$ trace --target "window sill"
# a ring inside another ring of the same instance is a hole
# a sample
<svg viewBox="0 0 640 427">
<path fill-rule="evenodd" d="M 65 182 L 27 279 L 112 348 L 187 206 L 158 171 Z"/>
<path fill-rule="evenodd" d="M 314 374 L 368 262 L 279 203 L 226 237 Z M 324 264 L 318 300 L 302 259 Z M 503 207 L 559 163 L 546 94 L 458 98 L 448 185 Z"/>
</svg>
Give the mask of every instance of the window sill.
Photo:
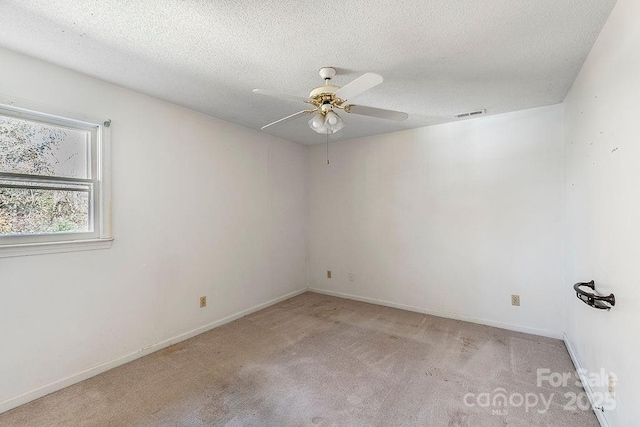
<svg viewBox="0 0 640 427">
<path fill-rule="evenodd" d="M 6 245 L 0 245 L 0 258 L 36 255 L 44 254 L 59 253 L 93 250 L 103 249 L 107 249 L 111 247 L 113 240 L 112 238 L 103 238 L 99 239 L 67 241 L 39 243 L 18 244 Z"/>
</svg>

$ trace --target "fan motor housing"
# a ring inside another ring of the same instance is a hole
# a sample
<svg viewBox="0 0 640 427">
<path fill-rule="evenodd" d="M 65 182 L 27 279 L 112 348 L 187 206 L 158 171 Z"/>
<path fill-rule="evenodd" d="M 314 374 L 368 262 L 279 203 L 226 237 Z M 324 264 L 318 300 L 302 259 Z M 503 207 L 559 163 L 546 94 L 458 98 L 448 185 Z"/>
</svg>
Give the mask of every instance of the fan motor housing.
<svg viewBox="0 0 640 427">
<path fill-rule="evenodd" d="M 340 88 L 339 86 L 331 85 L 323 85 L 313 89 L 310 93 L 310 98 L 315 98 L 324 95 L 332 95 Z"/>
<path fill-rule="evenodd" d="M 333 85 L 324 85 L 315 88 L 311 91 L 309 96 L 312 104 L 320 108 L 323 105 L 328 104 L 335 107 L 342 108 L 344 107 L 340 106 L 346 101 L 335 96 L 335 92 L 341 87 Z"/>
</svg>

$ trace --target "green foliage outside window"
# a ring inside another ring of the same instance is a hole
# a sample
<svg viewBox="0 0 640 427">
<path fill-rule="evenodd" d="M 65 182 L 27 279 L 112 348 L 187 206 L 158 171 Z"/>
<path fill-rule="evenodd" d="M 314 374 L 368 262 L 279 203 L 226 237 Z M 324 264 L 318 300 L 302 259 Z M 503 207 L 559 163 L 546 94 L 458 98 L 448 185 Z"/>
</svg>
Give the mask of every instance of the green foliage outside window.
<svg viewBox="0 0 640 427">
<path fill-rule="evenodd" d="M 6 188 L 1 185 L 8 183 L 0 178 L 0 235 L 10 235 L 88 231 L 89 194 L 85 192 L 54 189 L 40 189 Z M 59 127 L 8 117 L 0 116 L 0 172 L 6 172 L 35 175 L 52 176 L 83 154 L 78 152 L 69 152 L 69 145 L 65 143 L 68 130 Z"/>
</svg>

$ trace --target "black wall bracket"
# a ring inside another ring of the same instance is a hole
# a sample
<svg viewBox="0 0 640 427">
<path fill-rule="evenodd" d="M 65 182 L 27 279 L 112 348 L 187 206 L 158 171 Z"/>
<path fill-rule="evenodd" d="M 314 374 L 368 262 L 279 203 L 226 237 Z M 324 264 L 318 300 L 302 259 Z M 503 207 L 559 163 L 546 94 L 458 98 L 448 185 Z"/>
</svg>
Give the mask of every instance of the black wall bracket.
<svg viewBox="0 0 640 427">
<path fill-rule="evenodd" d="M 615 297 L 613 293 L 607 296 L 602 296 L 595 293 L 595 284 L 593 280 L 589 282 L 577 283 L 573 287 L 576 293 L 577 298 L 584 302 L 586 304 L 597 309 L 610 310 L 615 304 Z M 581 288 L 589 288 L 594 292 L 589 292 Z"/>
</svg>

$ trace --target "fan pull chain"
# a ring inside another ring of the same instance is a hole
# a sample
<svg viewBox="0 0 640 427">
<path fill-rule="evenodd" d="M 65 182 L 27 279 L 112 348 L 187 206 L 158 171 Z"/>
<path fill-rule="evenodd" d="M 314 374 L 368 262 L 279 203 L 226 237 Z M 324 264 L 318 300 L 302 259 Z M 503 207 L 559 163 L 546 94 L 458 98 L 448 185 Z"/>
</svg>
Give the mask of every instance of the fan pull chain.
<svg viewBox="0 0 640 427">
<path fill-rule="evenodd" d="M 329 165 L 330 164 L 329 159 L 329 134 L 327 131 L 326 136 L 326 147 L 327 165 Z"/>
</svg>

